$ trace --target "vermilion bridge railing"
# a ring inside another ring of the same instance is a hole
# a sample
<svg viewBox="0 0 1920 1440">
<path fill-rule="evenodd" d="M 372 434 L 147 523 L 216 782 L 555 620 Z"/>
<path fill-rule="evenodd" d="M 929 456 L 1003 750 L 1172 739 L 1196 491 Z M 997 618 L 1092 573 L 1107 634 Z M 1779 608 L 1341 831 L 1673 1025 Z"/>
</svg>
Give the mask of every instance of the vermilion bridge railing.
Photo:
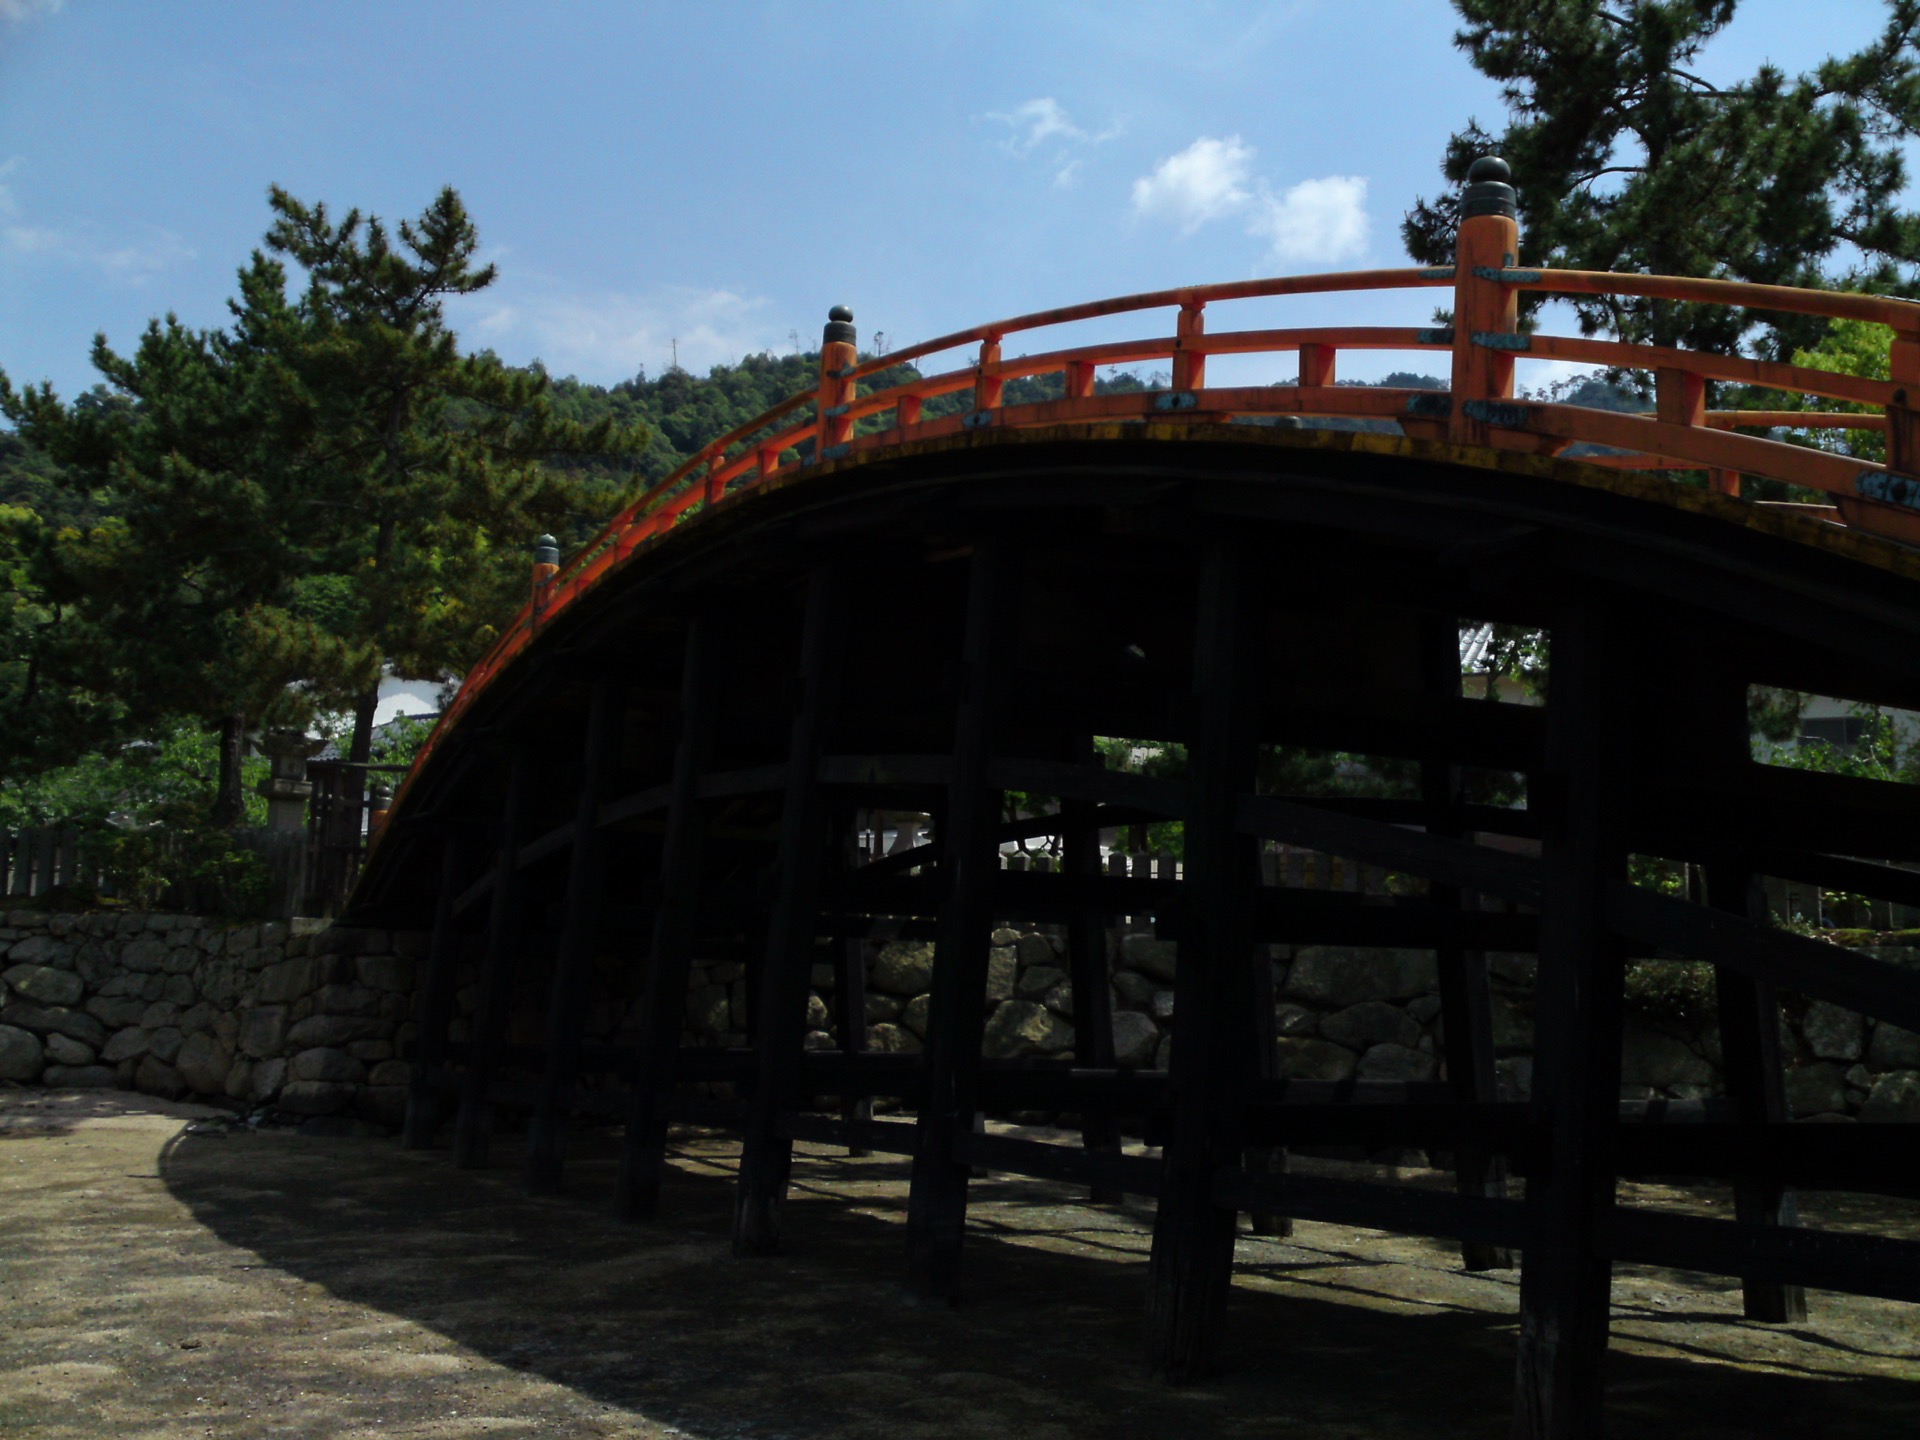
<svg viewBox="0 0 1920 1440">
<path fill-rule="evenodd" d="M 1285 277 L 1170 289 L 1079 304 L 985 324 L 862 361 L 854 347 L 850 313 L 835 310 L 823 344 L 819 383 L 711 442 L 619 514 L 563 567 L 539 566 L 533 599 L 471 673 L 415 762 L 414 771 L 490 682 L 540 631 L 641 550 L 715 502 L 821 461 L 975 429 L 1091 424 L 1136 419 L 1227 421 L 1281 416 L 1392 420 L 1411 438 L 1551 455 L 1581 442 L 1617 452 L 1584 457 L 1588 463 L 1638 469 L 1706 471 L 1713 490 L 1738 496 L 1743 474 L 1823 492 L 1833 503 L 1815 512 L 1857 528 L 1920 545 L 1920 304 L 1894 298 L 1705 279 L 1516 267 L 1518 228 L 1505 165 L 1482 160 L 1465 195 L 1455 265 Z M 1519 291 L 1564 295 L 1615 295 L 1874 322 L 1893 331 L 1889 380 L 1717 353 L 1519 331 L 1517 316 Z M 1208 330 L 1208 308 L 1242 300 L 1379 290 L 1450 291 L 1453 326 Z M 1513 365 L 1519 357 L 1584 363 L 1654 374 L 1655 410 L 1640 415 L 1516 397 Z M 1451 358 L 1449 391 L 1336 385 L 1337 356 L 1347 349 L 1447 353 Z M 1167 309 L 1177 314 L 1173 333 L 1006 357 L 1007 337 L 1103 317 Z M 1710 380 L 1863 405 L 1866 413 L 1807 410 L 1707 410 L 1705 398 Z M 1205 370 L 1211 355 L 1297 354 L 1297 384 L 1210 388 Z M 1878 430 L 1887 440 L 1885 465 L 1743 431 L 1786 428 Z M 860 380 L 962 346 L 978 347 L 972 364 L 860 395 Z M 1170 389 L 1097 395 L 1097 367 L 1170 361 Z M 1061 398 L 1006 406 L 1002 393 L 1009 379 L 1062 375 Z M 928 400 L 971 391 L 969 410 L 923 419 Z M 885 427 L 856 436 L 858 422 L 883 417 Z"/>
</svg>

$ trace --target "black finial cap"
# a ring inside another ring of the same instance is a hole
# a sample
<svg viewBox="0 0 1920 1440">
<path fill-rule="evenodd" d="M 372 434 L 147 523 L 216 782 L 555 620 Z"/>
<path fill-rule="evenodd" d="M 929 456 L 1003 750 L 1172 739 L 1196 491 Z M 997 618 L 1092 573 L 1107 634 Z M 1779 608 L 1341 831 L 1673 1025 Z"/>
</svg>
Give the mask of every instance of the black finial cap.
<svg viewBox="0 0 1920 1440">
<path fill-rule="evenodd" d="M 556 538 L 550 534 L 543 534 L 536 539 L 534 550 L 534 563 L 559 565 L 559 551 Z"/>
<path fill-rule="evenodd" d="M 856 343 L 857 332 L 853 323 L 854 316 L 850 308 L 844 305 L 835 305 L 828 311 L 828 321 L 823 332 L 823 343 Z"/>
<path fill-rule="evenodd" d="M 1499 156 L 1483 156 L 1474 161 L 1468 171 L 1468 184 L 1463 194 L 1461 215 L 1463 219 L 1483 215 L 1498 215 L 1517 219 L 1517 195 L 1510 182 L 1511 170 L 1506 161 Z"/>
</svg>

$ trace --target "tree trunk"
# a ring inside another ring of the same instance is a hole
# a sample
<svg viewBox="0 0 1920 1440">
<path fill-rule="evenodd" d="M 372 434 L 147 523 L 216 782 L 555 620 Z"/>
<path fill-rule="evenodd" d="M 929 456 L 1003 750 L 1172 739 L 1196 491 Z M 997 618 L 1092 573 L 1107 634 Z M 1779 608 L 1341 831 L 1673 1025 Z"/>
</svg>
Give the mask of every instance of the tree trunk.
<svg viewBox="0 0 1920 1440">
<path fill-rule="evenodd" d="M 245 814 L 245 800 L 242 779 L 242 771 L 246 740 L 246 721 L 243 713 L 235 711 L 222 718 L 219 728 L 219 770 L 216 797 L 210 813 L 210 821 L 217 828 L 230 830 L 241 824 Z"/>
<path fill-rule="evenodd" d="M 356 700 L 354 714 L 354 723 L 351 734 L 347 758 L 351 763 L 364 764 L 369 760 L 374 717 L 378 702 L 378 686 L 361 694 Z"/>
</svg>

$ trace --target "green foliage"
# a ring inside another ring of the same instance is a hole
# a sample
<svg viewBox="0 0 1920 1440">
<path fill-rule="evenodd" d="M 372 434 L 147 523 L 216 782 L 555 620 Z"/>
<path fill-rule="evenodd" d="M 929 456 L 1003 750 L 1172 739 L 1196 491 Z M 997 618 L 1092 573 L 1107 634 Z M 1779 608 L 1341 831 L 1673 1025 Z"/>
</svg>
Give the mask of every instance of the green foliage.
<svg viewBox="0 0 1920 1440">
<path fill-rule="evenodd" d="M 431 733 L 434 721 L 409 717 L 401 717 L 383 726 L 374 734 L 369 757 L 370 763 L 377 765 L 411 765 L 415 755 Z"/>
<path fill-rule="evenodd" d="M 1806 707 L 1807 697 L 1797 692 L 1756 685 L 1749 687 L 1747 708 L 1749 733 L 1769 745 L 1778 745 L 1793 739 L 1798 735 L 1801 718 Z"/>
<path fill-rule="evenodd" d="M 1713 964 L 1707 962 L 1636 959 L 1628 961 L 1625 968 L 1625 995 L 1627 1006 L 1650 1018 L 1672 1022 L 1696 1032 L 1712 1022 L 1716 1014 L 1716 996 Z"/>
<path fill-rule="evenodd" d="M 493 266 L 477 266 L 478 233 L 455 192 L 445 188 L 421 214 L 390 233 L 381 220 L 350 211 L 338 220 L 274 187 L 268 249 L 299 266 L 307 284 L 297 299 L 289 297 L 281 264 L 256 253 L 234 308 L 237 340 L 277 359 L 307 435 L 304 536 L 317 555 L 317 573 L 352 577 L 354 607 L 333 609 L 349 637 L 405 676 L 436 676 L 464 666 L 488 646 L 525 598 L 527 548 L 542 531 L 560 530 L 590 502 L 582 487 L 551 462 L 559 456 L 609 463 L 646 445 L 648 431 L 605 414 L 584 422 L 557 409 L 544 371 L 511 369 L 489 354 L 462 356 L 444 315 L 445 297 L 482 291 L 496 279 Z M 362 759 L 370 743 L 371 683 L 361 686 L 349 758 Z"/>
<path fill-rule="evenodd" d="M 1893 333 L 1890 328 L 1865 321 L 1844 319 L 1836 321 L 1816 345 L 1794 351 L 1792 364 L 1878 380 L 1890 379 L 1890 350 Z M 1870 430 L 1809 429 L 1796 436 L 1808 445 L 1878 464 L 1886 460 L 1885 434 Z M 1802 408 L 1833 413 L 1878 413 L 1873 407 L 1811 395 L 1799 398 Z"/>
<path fill-rule="evenodd" d="M 127 827 L 188 822 L 208 808 L 218 781 L 219 759 L 213 734 L 185 722 L 174 722 L 149 739 L 133 741 L 80 757 L 73 764 L 14 781 L 0 789 L 0 828 L 62 828 L 97 829 L 116 823 Z M 246 824 L 265 825 L 267 803 L 252 791 L 269 771 L 265 758 L 249 757 L 243 770 L 248 796 Z"/>
<path fill-rule="evenodd" d="M 1920 746 L 1904 740 L 1892 717 L 1875 706 L 1856 706 L 1853 711 L 1863 722 L 1861 737 L 1851 746 L 1837 746 L 1821 740 L 1802 739 L 1795 745 L 1775 751 L 1770 758 L 1772 763 L 1791 768 L 1908 784 L 1920 784 Z"/>
<path fill-rule="evenodd" d="M 647 433 L 608 414 L 584 423 L 557 412 L 544 372 L 508 369 L 493 356 L 462 356 L 444 318 L 444 298 L 484 289 L 495 273 L 474 263 L 478 234 L 452 189 L 394 230 L 354 210 L 337 219 L 274 188 L 267 244 L 241 271 L 227 329 L 190 331 L 171 316 L 151 324 L 130 356 L 96 341 L 93 359 L 106 384 L 66 406 L 45 386 L 18 391 L 0 374 L 0 409 L 19 427 L 0 450 L 0 571 L 9 582 L 0 618 L 0 775 L 29 775 L 182 716 L 225 727 L 227 815 L 237 818 L 235 755 L 243 728 L 306 723 L 318 709 L 356 709 L 355 755 L 365 755 L 374 688 L 384 666 L 413 677 L 461 670 L 491 643 L 525 598 L 529 542 L 544 530 L 584 529 L 584 512 L 606 513 L 635 487 L 629 456 Z M 598 488 L 553 461 L 601 466 Z M 297 290 L 280 256 L 299 268 Z"/>
<path fill-rule="evenodd" d="M 219 782 L 220 763 L 215 736 L 188 723 L 174 723 L 149 739 L 120 744 L 0 788 L 0 830 L 55 829 L 75 836 L 82 854 L 103 872 L 106 887 L 120 902 L 149 909 L 163 897 L 237 914 L 254 913 L 265 900 L 270 875 L 264 862 L 223 830 L 206 823 Z M 253 791 L 269 770 L 266 760 L 252 757 L 245 763 L 246 825 L 265 825 L 267 803 Z M 67 908 L 97 904 L 101 896 L 88 884 L 64 887 L 51 901 Z"/>
<path fill-rule="evenodd" d="M 1738 0 L 1636 0 L 1614 5 L 1580 0 L 1453 0 L 1464 23 L 1454 39 L 1482 73 L 1499 82 L 1509 119 L 1498 136 L 1471 120 L 1448 141 L 1441 169 L 1457 188 L 1475 157 L 1498 152 L 1511 163 L 1521 202 L 1521 264 L 1725 278 L 1797 286 L 1827 286 L 1912 294 L 1920 251 L 1920 216 L 1900 205 L 1906 178 L 1903 148 L 1920 130 L 1920 0 L 1889 0 L 1886 25 L 1870 45 L 1791 77 L 1769 63 L 1735 84 L 1717 87 L 1699 76 L 1697 57 L 1732 22 Z M 1584 333 L 1606 331 L 1630 340 L 1728 351 L 1752 333 L 1760 352 L 1776 359 L 1816 341 L 1823 327 L 1817 319 L 1622 297 L 1571 299 Z M 1424 264 L 1450 263 L 1458 213 L 1458 188 L 1436 201 L 1417 200 L 1402 226 L 1408 252 Z"/>
</svg>

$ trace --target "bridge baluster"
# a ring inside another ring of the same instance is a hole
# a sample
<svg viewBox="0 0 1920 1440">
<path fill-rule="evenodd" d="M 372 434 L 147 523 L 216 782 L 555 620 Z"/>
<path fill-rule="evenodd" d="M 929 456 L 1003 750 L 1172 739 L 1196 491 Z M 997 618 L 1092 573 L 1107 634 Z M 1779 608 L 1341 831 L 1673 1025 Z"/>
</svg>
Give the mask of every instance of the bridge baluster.
<svg viewBox="0 0 1920 1440">
<path fill-rule="evenodd" d="M 1488 422 L 1466 414 L 1468 403 L 1510 399 L 1514 388 L 1514 359 L 1511 351 L 1474 344 L 1475 334 L 1511 333 L 1517 326 L 1517 291 L 1511 286 L 1477 275 L 1475 270 L 1496 270 L 1515 265 L 1518 252 L 1517 206 L 1507 163 L 1496 157 L 1483 157 L 1473 163 L 1464 195 L 1456 249 L 1452 398 L 1449 438 L 1457 443 L 1485 445 L 1491 442 Z"/>
<path fill-rule="evenodd" d="M 559 569 L 559 553 L 557 541 L 552 534 L 542 534 L 535 543 L 531 582 L 531 594 L 536 613 L 543 605 L 549 589 Z"/>
<path fill-rule="evenodd" d="M 976 413 L 991 411 L 1001 407 L 1004 388 L 1004 381 L 999 372 L 1002 357 L 1000 336 L 991 336 L 981 342 L 977 365 L 974 395 L 974 409 Z"/>
<path fill-rule="evenodd" d="M 1886 406 L 1887 437 L 1886 463 L 1889 470 L 1906 475 L 1920 475 L 1920 333 L 1897 331 L 1890 348 L 1889 377 L 1896 387 L 1893 404 Z"/>
<path fill-rule="evenodd" d="M 829 459 L 829 452 L 849 441 L 853 432 L 854 421 L 844 411 L 856 396 L 856 381 L 845 372 L 858 362 L 857 337 L 852 311 L 847 306 L 835 305 L 830 311 L 823 333 L 817 401 L 818 424 L 815 460 Z"/>
<path fill-rule="evenodd" d="M 1337 351 L 1334 346 L 1317 343 L 1303 343 L 1299 349 L 1299 369 L 1298 384 L 1302 387 L 1331 387 L 1335 382 Z"/>
<path fill-rule="evenodd" d="M 1191 347 L 1205 332 L 1205 301 L 1190 301 L 1182 305 L 1177 321 L 1176 346 L 1172 361 L 1172 388 L 1177 393 L 1191 392 L 1206 387 L 1206 352 Z"/>
</svg>

